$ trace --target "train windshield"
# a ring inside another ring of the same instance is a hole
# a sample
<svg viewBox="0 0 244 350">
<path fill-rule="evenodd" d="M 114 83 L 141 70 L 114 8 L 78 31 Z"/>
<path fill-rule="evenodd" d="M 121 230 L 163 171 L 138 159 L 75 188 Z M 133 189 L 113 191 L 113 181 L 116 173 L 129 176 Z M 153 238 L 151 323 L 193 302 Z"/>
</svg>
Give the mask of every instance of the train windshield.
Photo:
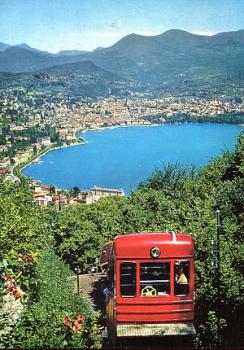
<svg viewBox="0 0 244 350">
<path fill-rule="evenodd" d="M 164 263 L 140 263 L 140 295 L 145 297 L 160 296 L 166 296 L 170 294 L 170 265 L 169 261 Z"/>
<path fill-rule="evenodd" d="M 136 297 L 137 293 L 137 282 L 138 284 L 138 290 L 140 297 L 146 297 L 169 296 L 171 292 L 170 285 L 170 266 L 171 262 L 142 262 L 138 264 L 139 271 L 138 276 L 138 283 L 137 280 L 137 264 L 134 262 L 122 262 L 120 265 L 120 293 L 121 297 Z M 176 261 L 172 262 L 174 269 L 172 269 L 172 277 L 174 285 L 174 291 L 172 291 L 175 296 L 183 296 L 189 294 L 190 266 L 189 261 Z"/>
</svg>

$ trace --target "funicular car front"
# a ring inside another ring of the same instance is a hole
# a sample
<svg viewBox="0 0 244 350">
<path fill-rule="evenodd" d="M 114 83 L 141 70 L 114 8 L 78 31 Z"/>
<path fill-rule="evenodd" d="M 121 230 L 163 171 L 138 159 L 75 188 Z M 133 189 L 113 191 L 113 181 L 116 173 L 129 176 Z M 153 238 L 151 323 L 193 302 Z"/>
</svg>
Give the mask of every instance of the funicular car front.
<svg viewBox="0 0 244 350">
<path fill-rule="evenodd" d="M 117 236 L 114 243 L 115 268 L 114 271 L 115 276 L 114 293 L 115 297 L 113 314 L 114 320 L 115 333 L 119 337 L 152 336 L 163 336 L 192 335 L 196 333 L 193 325 L 194 317 L 194 306 L 193 302 L 194 282 L 194 247 L 192 238 L 188 235 L 169 233 L 151 233 L 149 234 L 135 234 L 123 236 Z M 185 283 L 177 283 L 180 281 Z"/>
</svg>

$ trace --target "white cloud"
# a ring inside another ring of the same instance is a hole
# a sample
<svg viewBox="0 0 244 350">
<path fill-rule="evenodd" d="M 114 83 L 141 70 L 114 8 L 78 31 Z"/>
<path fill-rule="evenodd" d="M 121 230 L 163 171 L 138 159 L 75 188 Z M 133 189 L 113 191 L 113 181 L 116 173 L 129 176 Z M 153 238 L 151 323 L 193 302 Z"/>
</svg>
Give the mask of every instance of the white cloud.
<svg viewBox="0 0 244 350">
<path fill-rule="evenodd" d="M 119 27 L 121 23 L 118 19 L 115 19 L 110 22 L 109 23 L 109 27 L 114 28 L 115 28 Z"/>
</svg>

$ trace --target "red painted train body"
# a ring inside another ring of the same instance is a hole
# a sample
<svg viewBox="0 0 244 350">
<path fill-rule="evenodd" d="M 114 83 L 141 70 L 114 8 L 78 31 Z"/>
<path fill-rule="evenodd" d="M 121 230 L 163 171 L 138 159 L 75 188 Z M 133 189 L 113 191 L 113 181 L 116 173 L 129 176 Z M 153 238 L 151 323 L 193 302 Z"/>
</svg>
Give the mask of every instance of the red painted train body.
<svg viewBox="0 0 244 350">
<path fill-rule="evenodd" d="M 142 233 L 138 234 L 128 234 L 115 237 L 113 241 L 104 246 L 99 265 L 107 272 L 107 286 L 104 291 L 106 298 L 106 316 L 108 335 L 112 340 L 118 337 L 151 336 L 162 336 L 191 335 L 195 334 L 193 323 L 194 319 L 194 305 L 193 301 L 194 285 L 194 243 L 190 235 L 186 234 L 164 233 Z"/>
</svg>

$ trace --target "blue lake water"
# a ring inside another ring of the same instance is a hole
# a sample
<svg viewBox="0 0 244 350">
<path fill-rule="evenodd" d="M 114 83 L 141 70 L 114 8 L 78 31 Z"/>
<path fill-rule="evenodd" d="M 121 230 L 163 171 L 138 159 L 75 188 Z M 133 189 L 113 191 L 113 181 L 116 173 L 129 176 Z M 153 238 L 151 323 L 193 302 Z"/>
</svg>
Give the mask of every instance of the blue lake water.
<svg viewBox="0 0 244 350">
<path fill-rule="evenodd" d="M 152 127 L 132 127 L 97 130 L 87 132 L 81 135 L 88 142 L 78 146 L 51 151 L 43 156 L 40 163 L 33 163 L 22 171 L 25 175 L 41 181 L 46 184 L 53 185 L 65 189 L 78 186 L 82 189 L 89 189 L 94 186 L 114 188 L 123 188 L 128 194 L 132 189 L 136 189 L 138 184 L 148 178 L 156 168 L 160 168 L 165 163 L 179 163 L 185 165 L 193 165 L 200 167 L 216 156 L 221 155 L 222 151 L 233 149 L 236 142 L 236 137 L 242 129 L 239 125 L 213 124 L 175 124 Z"/>
</svg>

